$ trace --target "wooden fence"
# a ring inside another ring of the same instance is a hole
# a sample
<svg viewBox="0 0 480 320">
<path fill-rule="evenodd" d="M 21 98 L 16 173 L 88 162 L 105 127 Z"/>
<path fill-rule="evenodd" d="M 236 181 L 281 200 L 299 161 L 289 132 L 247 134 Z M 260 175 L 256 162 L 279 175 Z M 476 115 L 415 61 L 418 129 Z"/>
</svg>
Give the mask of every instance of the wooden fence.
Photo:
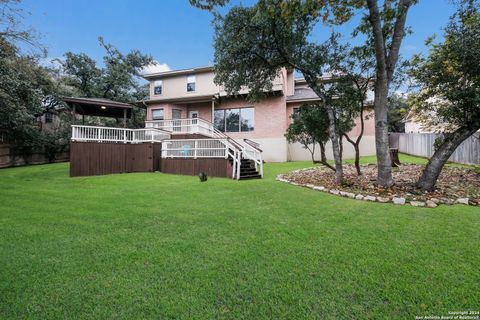
<svg viewBox="0 0 480 320">
<path fill-rule="evenodd" d="M 45 154 L 45 151 L 41 149 L 37 149 L 32 152 L 28 154 L 23 154 L 16 151 L 8 144 L 0 142 L 0 168 L 4 168 L 18 166 L 34 164 L 40 164 L 51 163 Z M 61 162 L 69 160 L 69 153 L 68 148 L 66 151 L 56 154 L 54 162 Z"/>
<path fill-rule="evenodd" d="M 435 141 L 439 134 L 431 133 L 390 133 L 390 147 L 394 148 L 398 145 L 399 152 L 425 157 L 431 157 L 435 151 L 434 147 Z M 475 135 L 469 138 L 462 143 L 451 156 L 450 161 L 468 164 L 480 164 L 480 133 L 477 132 Z"/>
<path fill-rule="evenodd" d="M 160 163 L 161 144 L 157 143 L 146 143 L 134 144 L 112 143 L 80 142 L 71 142 L 70 147 L 70 176 L 86 176 L 130 172 L 151 172 L 159 170 Z"/>
</svg>

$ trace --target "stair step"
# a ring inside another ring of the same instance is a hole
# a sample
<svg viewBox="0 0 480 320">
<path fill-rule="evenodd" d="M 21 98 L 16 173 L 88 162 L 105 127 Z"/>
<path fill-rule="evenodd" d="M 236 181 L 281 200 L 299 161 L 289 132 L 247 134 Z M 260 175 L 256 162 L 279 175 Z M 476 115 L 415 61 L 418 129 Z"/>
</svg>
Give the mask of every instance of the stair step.
<svg viewBox="0 0 480 320">
<path fill-rule="evenodd" d="M 247 179 L 260 179 L 261 177 L 261 175 L 257 173 L 256 174 L 244 175 L 240 175 L 240 180 Z"/>
</svg>

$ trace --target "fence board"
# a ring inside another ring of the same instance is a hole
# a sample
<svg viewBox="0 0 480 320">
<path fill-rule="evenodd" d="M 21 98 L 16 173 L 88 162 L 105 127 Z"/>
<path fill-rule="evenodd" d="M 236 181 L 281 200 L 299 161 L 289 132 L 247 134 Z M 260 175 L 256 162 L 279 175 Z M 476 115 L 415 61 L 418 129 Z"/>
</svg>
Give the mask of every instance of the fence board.
<svg viewBox="0 0 480 320">
<path fill-rule="evenodd" d="M 434 144 L 438 135 L 434 133 L 404 133 L 399 135 L 398 139 L 399 151 L 405 153 L 429 158 L 434 154 Z M 479 132 L 463 142 L 455 151 L 450 158 L 450 161 L 468 164 L 480 164 L 480 143 Z"/>
<path fill-rule="evenodd" d="M 159 166 L 158 160 L 160 157 L 160 151 L 161 145 L 157 143 L 146 143 L 134 144 L 112 143 L 82 142 L 72 142 L 70 148 L 70 176 L 86 176 L 107 174 L 129 172 L 149 172 L 158 170 Z"/>
</svg>

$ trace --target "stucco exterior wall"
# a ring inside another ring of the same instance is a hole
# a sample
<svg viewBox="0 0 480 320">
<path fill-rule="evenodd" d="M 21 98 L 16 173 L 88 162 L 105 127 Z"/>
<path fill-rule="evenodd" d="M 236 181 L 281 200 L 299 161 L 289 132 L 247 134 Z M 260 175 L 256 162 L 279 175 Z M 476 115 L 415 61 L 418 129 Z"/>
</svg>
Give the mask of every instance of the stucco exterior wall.
<svg viewBox="0 0 480 320">
<path fill-rule="evenodd" d="M 310 152 L 306 149 L 299 143 L 292 144 L 288 144 L 287 151 L 287 161 L 298 161 L 311 160 L 311 156 Z M 375 141 L 375 136 L 363 136 L 360 145 L 360 152 L 361 156 L 374 155 L 376 154 Z M 353 146 L 349 142 L 344 139 L 343 142 L 343 159 L 353 159 L 355 156 L 355 152 Z M 328 160 L 333 160 L 333 156 L 331 143 L 329 141 L 326 146 L 326 155 Z M 318 145 L 316 145 L 315 152 L 315 159 L 318 160 L 320 159 L 320 149 Z M 357 137 L 351 137 L 355 139 Z"/>
<path fill-rule="evenodd" d="M 364 112 L 364 132 L 363 136 L 375 136 L 375 125 L 374 114 L 373 110 L 370 109 Z M 299 102 L 294 103 L 288 103 L 287 108 L 286 127 L 288 127 L 292 121 L 291 117 L 293 113 L 294 108 L 298 108 L 303 104 Z M 357 137 L 360 133 L 360 118 L 358 117 L 355 121 L 355 125 L 352 129 L 348 134 L 351 137 Z"/>
<path fill-rule="evenodd" d="M 219 92 L 219 87 L 213 83 L 214 73 L 212 72 L 204 72 L 200 73 L 191 73 L 196 76 L 196 80 L 195 91 L 187 92 L 187 75 L 177 75 L 157 79 L 162 81 L 162 95 L 154 95 L 154 79 L 150 83 L 150 97 L 152 100 L 159 99 L 168 99 L 182 97 L 192 97 L 203 96 L 209 94 L 213 95 Z"/>
</svg>

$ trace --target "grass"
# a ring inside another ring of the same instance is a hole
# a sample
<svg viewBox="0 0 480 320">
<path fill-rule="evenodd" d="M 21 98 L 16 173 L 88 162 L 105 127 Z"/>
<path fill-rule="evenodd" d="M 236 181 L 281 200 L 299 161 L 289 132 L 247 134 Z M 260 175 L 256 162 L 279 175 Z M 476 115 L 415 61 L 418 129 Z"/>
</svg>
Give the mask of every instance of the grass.
<svg viewBox="0 0 480 320">
<path fill-rule="evenodd" d="M 412 319 L 418 315 L 439 315 L 458 310 L 479 310 L 480 306 L 480 208 L 464 206 L 442 206 L 432 209 L 355 201 L 274 181 L 275 175 L 311 165 L 308 161 L 265 165 L 266 179 L 240 182 L 217 178 L 201 183 L 194 177 L 150 173 L 68 178 L 68 163 L 0 170 L 0 319 L 7 319 L 129 319 L 136 318 L 181 319 L 333 319 L 356 318 Z M 422 159 L 402 156 L 401 161 L 423 162 Z M 364 158 L 363 162 L 373 162 L 374 158 Z"/>
</svg>

